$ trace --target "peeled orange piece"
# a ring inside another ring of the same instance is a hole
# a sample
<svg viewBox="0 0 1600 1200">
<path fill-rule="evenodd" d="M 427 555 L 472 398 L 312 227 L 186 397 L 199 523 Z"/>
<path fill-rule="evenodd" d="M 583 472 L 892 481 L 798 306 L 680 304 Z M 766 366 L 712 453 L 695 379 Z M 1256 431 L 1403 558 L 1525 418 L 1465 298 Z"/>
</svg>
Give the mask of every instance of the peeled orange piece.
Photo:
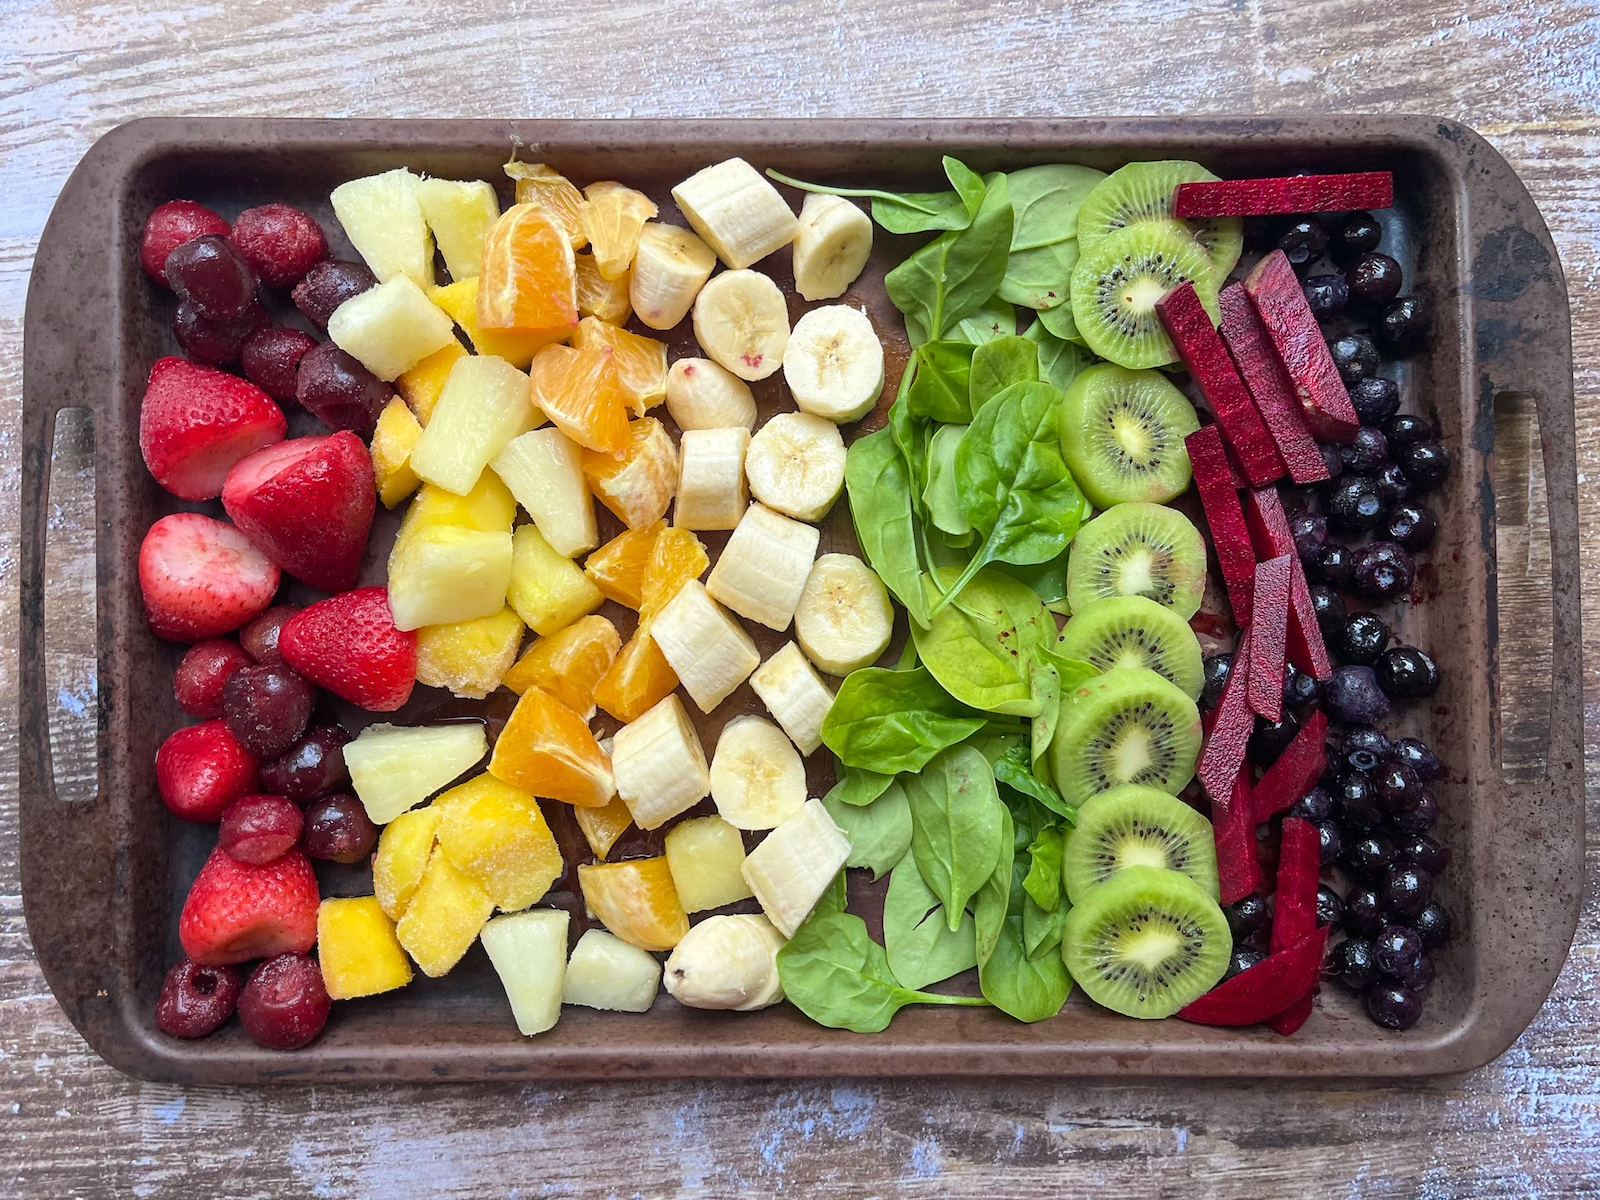
<svg viewBox="0 0 1600 1200">
<path fill-rule="evenodd" d="M 688 933 L 689 923 L 673 882 L 665 856 L 614 863 L 581 866 L 578 872 L 580 886 L 587 906 L 610 932 L 625 941 L 648 951 L 669 951 Z"/>
<path fill-rule="evenodd" d="M 641 595 L 641 626 L 658 614 L 686 583 L 699 578 L 709 566 L 709 558 L 699 538 L 690 530 L 674 527 L 665 530 L 655 542 L 646 566 Z"/>
<path fill-rule="evenodd" d="M 647 411 L 666 400 L 667 348 L 665 343 L 606 323 L 593 317 L 585 317 L 580 322 L 571 344 L 581 348 L 611 348 L 617 374 L 637 416 L 644 416 Z"/>
<path fill-rule="evenodd" d="M 621 457 L 585 451 L 581 455 L 583 475 L 593 495 L 631 529 L 645 528 L 663 519 L 675 493 L 678 477 L 677 449 L 662 423 L 654 418 L 645 417 L 628 424 L 628 448 Z"/>
<path fill-rule="evenodd" d="M 631 813 L 620 797 L 615 797 L 602 808 L 577 808 L 573 810 L 577 822 L 596 858 L 603 861 L 616 841 L 632 822 Z"/>
<path fill-rule="evenodd" d="M 520 695 L 531 688 L 542 688 L 586 720 L 594 714 L 594 687 L 610 668 L 620 649 L 621 639 L 614 625 L 603 617 L 591 613 L 551 635 L 537 639 L 505 675 L 503 684 Z"/>
<path fill-rule="evenodd" d="M 643 225 L 658 214 L 658 207 L 644 194 L 615 181 L 602 181 L 590 185 L 584 192 L 585 202 L 580 211 L 581 226 L 593 251 L 597 267 L 602 277 L 608 280 L 618 280 L 626 275 L 636 253 Z"/>
<path fill-rule="evenodd" d="M 590 554 L 584 565 L 584 573 L 607 598 L 636 611 L 641 607 L 644 572 L 656 539 L 666 527 L 663 520 L 644 528 L 627 530 Z"/>
<path fill-rule="evenodd" d="M 607 803 L 615 792 L 609 759 L 599 747 L 583 717 L 549 693 L 535 686 L 525 690 L 498 738 L 487 770 L 495 777 L 538 796 L 582 806 L 599 807 Z"/>
<path fill-rule="evenodd" d="M 594 689 L 594 698 L 599 707 L 622 722 L 634 721 L 678 687 L 678 677 L 647 630 L 642 628 L 630 638 Z"/>
<path fill-rule="evenodd" d="M 534 204 L 549 210 L 566 232 L 573 250 L 583 249 L 588 240 L 582 228 L 580 213 L 584 202 L 582 192 L 565 177 L 546 164 L 513 162 L 505 163 L 503 168 L 507 176 L 515 181 L 515 204 Z"/>
<path fill-rule="evenodd" d="M 575 256 L 575 280 L 578 309 L 585 319 L 593 319 L 616 326 L 624 324 L 632 313 L 629 291 L 629 276 L 627 272 L 616 280 L 607 280 L 599 274 L 593 255 L 581 252 Z"/>
<path fill-rule="evenodd" d="M 478 323 L 485 331 L 512 331 L 557 342 L 570 336 L 578 321 L 573 250 L 565 230 L 547 209 L 532 204 L 518 204 L 507 210 L 491 229 L 486 242 L 478 295 Z"/>
<path fill-rule="evenodd" d="M 567 437 L 592 451 L 621 456 L 629 446 L 627 402 L 609 349 L 579 349 L 562 345 L 548 345 L 535 356 L 529 370 L 532 383 L 531 399 Z"/>
</svg>

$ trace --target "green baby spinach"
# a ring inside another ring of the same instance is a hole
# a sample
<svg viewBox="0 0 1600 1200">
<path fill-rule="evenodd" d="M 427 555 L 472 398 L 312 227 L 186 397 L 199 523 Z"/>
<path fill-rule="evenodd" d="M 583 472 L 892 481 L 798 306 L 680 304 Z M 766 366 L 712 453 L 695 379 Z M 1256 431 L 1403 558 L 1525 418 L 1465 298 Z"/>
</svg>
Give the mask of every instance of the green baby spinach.
<svg viewBox="0 0 1600 1200">
<path fill-rule="evenodd" d="M 993 773 L 985 757 L 972 747 L 958 746 L 945 750 L 918 773 L 907 777 L 904 783 L 912 818 L 912 855 L 924 881 L 945 906 L 948 928 L 955 932 L 965 906 L 990 875 L 1001 852 L 1003 804 L 999 800 Z"/>
<path fill-rule="evenodd" d="M 1070 280 L 1079 258 L 1078 244 L 1074 238 L 1052 244 L 1019 250 L 1014 244 L 1009 256 L 1006 275 L 996 294 L 1003 300 L 1040 311 L 1070 306 L 1065 304 L 1070 292 Z"/>
<path fill-rule="evenodd" d="M 1000 849 L 994 868 L 974 898 L 973 909 L 977 955 L 980 965 L 991 957 L 1000 938 L 1010 901 L 1014 873 L 1015 843 L 1015 827 L 1011 812 L 1002 805 Z"/>
<path fill-rule="evenodd" d="M 946 173 L 953 186 L 953 190 L 921 193 L 897 193 L 876 189 L 845 188 L 801 181 L 770 169 L 765 173 L 771 178 L 805 192 L 871 200 L 872 218 L 889 233 L 906 234 L 944 230 L 962 230 L 970 225 L 984 195 L 985 187 L 981 177 L 948 155 L 943 161 Z"/>
<path fill-rule="evenodd" d="M 1016 313 L 1012 305 L 995 297 L 987 301 L 974 312 L 956 323 L 953 329 L 948 331 L 948 336 L 977 345 L 983 344 L 998 337 L 1016 334 Z"/>
<path fill-rule="evenodd" d="M 971 343 L 942 340 L 927 342 L 916 348 L 906 370 L 914 372 L 914 377 L 906 392 L 905 400 L 910 416 L 948 423 L 965 423 L 971 420 L 972 408 L 969 397 L 970 375 L 976 347 Z"/>
<path fill-rule="evenodd" d="M 910 468 L 895 442 L 892 431 L 886 428 L 856 440 L 847 452 L 846 481 L 852 519 L 864 554 L 883 582 L 918 623 L 926 623 L 927 613 L 922 591 Z"/>
<path fill-rule="evenodd" d="M 922 878 L 913 857 L 903 857 L 891 872 L 883 908 L 884 944 L 890 968 L 898 982 L 909 988 L 921 988 L 940 982 L 977 965 L 974 920 L 970 914 L 963 914 L 954 933 L 949 929 L 943 905 Z"/>
<path fill-rule="evenodd" d="M 967 229 L 942 234 L 887 273 L 884 281 L 889 297 L 904 316 L 910 342 L 914 346 L 942 338 L 946 332 L 990 301 L 1004 276 L 1012 231 L 1012 214 L 1006 185 L 1002 176 L 986 188 L 983 200 Z"/>
<path fill-rule="evenodd" d="M 1043 952 L 1030 956 L 1024 916 L 1019 912 L 1004 916 L 992 953 L 978 963 L 981 992 L 993 1005 L 1019 1021 L 1030 1024 L 1059 1014 L 1071 992 L 1072 982 L 1060 954 Z M 1037 948 L 1047 948 L 1048 927 Z"/>
<path fill-rule="evenodd" d="M 979 571 L 950 605 L 931 615 L 927 627 L 913 626 L 912 636 L 924 666 L 947 692 L 969 707 L 1002 715 L 1033 716 L 1040 710 L 1033 691 L 1033 668 L 1039 653 L 1056 639 L 1056 625 L 1035 594 L 1024 584 L 996 571 Z M 934 575 L 924 581 L 930 594 L 936 594 Z"/>
<path fill-rule="evenodd" d="M 1063 831 L 1056 825 L 1046 825 L 1037 832 L 1027 848 L 1028 868 L 1022 884 L 1024 890 L 1044 912 L 1055 912 L 1060 906 L 1062 898 L 1062 870 L 1064 843 Z"/>
<path fill-rule="evenodd" d="M 968 426 L 948 423 L 936 429 L 930 441 L 926 464 L 926 480 L 922 495 L 922 503 L 929 522 L 954 545 L 971 540 L 972 527 L 961 508 L 956 468 L 956 456 L 960 440 Z"/>
<path fill-rule="evenodd" d="M 1033 322 L 1022 335 L 1038 346 L 1039 377 L 1064 393 L 1075 377 L 1094 362 L 1095 358 L 1086 348 L 1074 341 L 1068 341 L 1051 332 L 1042 319 Z"/>
<path fill-rule="evenodd" d="M 941 751 L 983 729 L 987 719 L 952 698 L 924 667 L 906 671 L 867 667 L 851 673 L 844 681 L 822 725 L 823 742 L 847 766 L 888 774 L 920 770 Z"/>
<path fill-rule="evenodd" d="M 824 797 L 825 804 L 841 804 L 855 806 L 869 805 L 883 794 L 894 781 L 896 776 L 844 765 L 839 774 L 839 779 Z"/>
<path fill-rule="evenodd" d="M 1038 344 L 1017 335 L 1004 335 L 976 347 L 971 359 L 969 378 L 969 409 L 974 415 L 997 395 L 1013 384 L 1039 381 Z"/>
<path fill-rule="evenodd" d="M 871 869 L 874 880 L 880 878 L 904 858 L 911 845 L 912 827 L 909 804 L 902 786 L 892 781 L 888 788 L 868 805 L 856 805 L 829 794 L 823 798 L 824 807 L 850 843 L 851 850 L 846 867 Z"/>
<path fill-rule="evenodd" d="M 1080 341 L 1080 335 L 1077 327 L 1072 303 L 1066 303 L 1039 311 L 1037 323 L 1058 339 L 1074 342 Z"/>
</svg>

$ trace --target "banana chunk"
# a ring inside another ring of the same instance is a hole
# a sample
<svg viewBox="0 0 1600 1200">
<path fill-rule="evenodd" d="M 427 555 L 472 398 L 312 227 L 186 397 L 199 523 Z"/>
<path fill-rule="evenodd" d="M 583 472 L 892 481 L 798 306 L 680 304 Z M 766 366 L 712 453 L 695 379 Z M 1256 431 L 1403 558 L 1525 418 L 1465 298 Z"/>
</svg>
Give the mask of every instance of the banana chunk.
<svg viewBox="0 0 1600 1200">
<path fill-rule="evenodd" d="M 886 588 L 874 571 L 858 557 L 833 552 L 817 558 L 805 584 L 795 612 L 796 638 L 808 658 L 829 675 L 843 676 L 875 662 L 889 645 L 893 624 L 893 608 Z"/>
<path fill-rule="evenodd" d="M 669 994 L 686 1006 L 707 1009 L 750 1011 L 779 1003 L 784 997 L 775 956 L 786 940 L 765 916 L 739 915 L 712 916 L 692 927 L 667 959 L 663 981 Z"/>
<path fill-rule="evenodd" d="M 883 346 L 865 313 L 845 305 L 828 305 L 808 311 L 795 325 L 783 348 L 783 374 L 800 410 L 841 424 L 856 421 L 872 411 L 880 395 L 884 380 Z"/>
<path fill-rule="evenodd" d="M 735 269 L 747 267 L 793 241 L 800 227 L 796 217 L 777 189 L 745 160 L 736 157 L 702 169 L 672 189 L 672 196 L 690 223 L 728 266 Z"/>
<path fill-rule="evenodd" d="M 744 466 L 751 435 L 745 426 L 685 431 L 680 438 L 679 474 L 674 521 L 675 526 L 698 531 L 730 530 L 737 526 L 748 504 Z"/>
<path fill-rule="evenodd" d="M 743 616 L 781 632 L 791 624 L 821 539 L 818 530 L 756 503 L 750 506 L 731 535 L 704 585 L 711 597 Z"/>
<path fill-rule="evenodd" d="M 706 586 L 695 579 L 684 585 L 651 624 L 650 633 L 700 711 L 708 713 L 749 677 L 761 659 L 754 642 L 738 622 L 708 594 Z"/>
<path fill-rule="evenodd" d="M 703 358 L 686 358 L 675 361 L 668 372 L 666 383 L 666 404 L 670 414 L 681 430 L 688 431 L 741 426 L 748 430 L 753 428 L 757 415 L 756 403 L 748 384 L 713 361 Z"/>
<path fill-rule="evenodd" d="M 749 677 L 752 689 L 801 753 L 808 756 L 820 747 L 822 724 L 835 696 L 795 642 L 788 642 Z"/>
<path fill-rule="evenodd" d="M 745 858 L 744 875 L 768 919 L 787 937 L 792 937 L 851 855 L 849 838 L 835 824 L 820 799 L 808 799 L 800 813 L 777 827 Z"/>
<path fill-rule="evenodd" d="M 793 268 L 796 291 L 807 301 L 834 299 L 842 295 L 862 273 L 872 250 L 872 222 L 864 211 L 843 197 L 810 193 L 803 203 L 793 247 Z"/>
<path fill-rule="evenodd" d="M 696 340 L 708 356 L 742 380 L 753 381 L 768 378 L 783 365 L 790 332 L 786 300 L 775 283 L 769 277 L 751 270 L 730 270 L 708 281 L 693 301 L 693 327 Z"/>
<path fill-rule="evenodd" d="M 739 716 L 726 725 L 719 736 L 710 767 L 711 795 L 720 815 L 729 824 L 744 831 L 772 829 L 800 812 L 806 802 L 806 777 L 803 761 L 791 741 L 777 725 L 759 716 Z"/>
<path fill-rule="evenodd" d="M 838 427 L 829 420 L 806 413 L 781 413 L 771 418 L 752 438 L 745 459 L 745 470 L 750 492 L 755 498 L 776 511 L 802 521 L 817 522 L 824 518 L 844 488 L 846 449 Z"/>
<path fill-rule="evenodd" d="M 614 735 L 611 757 L 618 795 L 642 830 L 654 829 L 699 802 L 710 792 L 710 775 L 700 740 L 679 699 L 672 693 Z"/>
<path fill-rule="evenodd" d="M 643 324 L 657 330 L 670 330 L 685 318 L 716 265 L 716 253 L 693 233 L 679 227 L 648 221 L 643 227 L 629 277 L 629 299 L 634 312 Z"/>
</svg>

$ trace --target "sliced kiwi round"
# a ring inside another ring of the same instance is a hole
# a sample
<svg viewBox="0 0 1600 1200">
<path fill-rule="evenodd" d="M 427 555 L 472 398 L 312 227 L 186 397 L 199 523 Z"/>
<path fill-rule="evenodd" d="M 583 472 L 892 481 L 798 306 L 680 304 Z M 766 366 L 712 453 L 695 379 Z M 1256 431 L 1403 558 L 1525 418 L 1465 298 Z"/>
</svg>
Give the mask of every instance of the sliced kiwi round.
<svg viewBox="0 0 1600 1200">
<path fill-rule="evenodd" d="M 1068 286 L 1075 324 L 1089 348 L 1101 357 L 1128 368 L 1153 368 L 1177 361 L 1178 354 L 1158 316 L 1155 306 L 1169 292 L 1187 282 L 1194 284 L 1199 298 L 1214 322 L 1220 320 L 1216 277 L 1207 254 L 1179 222 L 1155 219 L 1134 224 L 1101 240 L 1091 248 L 1084 246 Z"/>
<path fill-rule="evenodd" d="M 1209 991 L 1224 975 L 1233 948 L 1227 922 L 1217 902 L 1184 874 L 1147 866 L 1133 866 L 1086 890 L 1067 915 L 1063 935 L 1063 958 L 1072 977 L 1097 1004 L 1126 1016 L 1153 1020 L 1170 1016 Z"/>
<path fill-rule="evenodd" d="M 1205 587 L 1206 563 L 1204 539 L 1192 522 L 1176 509 L 1145 502 L 1116 504 L 1083 526 L 1076 534 L 1069 556 L 1067 589 L 1072 611 L 1080 612 L 1095 600 L 1118 596 L 1141 595 L 1174 610 L 1183 620 L 1192 617 L 1199 609 Z"/>
<path fill-rule="evenodd" d="M 1184 439 L 1200 427 L 1193 404 L 1159 371 L 1137 371 L 1104 362 L 1081 372 L 1066 391 L 1060 424 L 1064 454 L 1075 479 L 1095 506 L 1105 508 L 1127 501 L 1168 502 L 1187 490 L 1192 476 Z"/>
<path fill-rule="evenodd" d="M 1177 872 L 1188 877 L 1214 898 L 1220 893 L 1213 831 L 1209 822 L 1185 802 L 1154 788 L 1134 784 L 1112 789 L 1092 798 L 1079 808 L 1076 823 L 1064 851 L 1063 880 L 1070 900 L 1076 904 L 1091 888 L 1129 867 L 1154 867 Z"/>
<path fill-rule="evenodd" d="M 1098 674 L 1061 697 L 1059 722 L 1049 749 L 1051 766 L 1062 796 L 1075 806 L 1111 788 L 1136 783 L 1176 795 L 1193 776 L 1202 738 L 1201 723 L 1196 703 L 1165 678 L 1148 669 L 1124 667 Z"/>
<path fill-rule="evenodd" d="M 1183 182 L 1216 182 L 1218 178 L 1195 162 L 1180 159 L 1129 163 L 1099 182 L 1081 203 L 1077 215 L 1077 235 L 1084 253 L 1108 236 L 1138 223 L 1173 219 L 1173 201 L 1176 187 Z M 1243 227 L 1240 218 L 1211 218 L 1182 222 L 1186 231 L 1205 249 L 1217 279 L 1224 279 L 1237 263 L 1243 247 Z"/>
<path fill-rule="evenodd" d="M 1186 621 L 1170 609 L 1142 596 L 1124 596 L 1097 600 L 1076 612 L 1068 622 L 1056 647 L 1064 656 L 1088 662 L 1103 671 L 1126 667 L 1139 667 L 1155 671 L 1173 683 L 1189 697 L 1197 700 L 1204 684 L 1200 642 Z"/>
</svg>

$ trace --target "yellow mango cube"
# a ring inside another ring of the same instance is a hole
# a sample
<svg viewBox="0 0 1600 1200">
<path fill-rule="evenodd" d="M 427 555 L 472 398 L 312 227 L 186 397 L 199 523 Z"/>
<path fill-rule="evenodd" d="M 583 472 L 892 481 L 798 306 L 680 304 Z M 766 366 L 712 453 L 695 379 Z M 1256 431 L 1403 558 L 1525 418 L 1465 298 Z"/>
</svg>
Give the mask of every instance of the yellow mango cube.
<svg viewBox="0 0 1600 1200">
<path fill-rule="evenodd" d="M 498 613 L 505 606 L 511 581 L 513 554 L 511 536 L 502 532 L 482 532 L 457 526 L 434 526 L 415 530 L 397 541 L 388 563 L 388 598 L 397 629 L 414 630 L 424 626 L 464 622 Z"/>
<path fill-rule="evenodd" d="M 324 983 L 330 997 L 337 1000 L 369 996 L 405 987 L 414 976 L 411 965 L 396 935 L 394 924 L 374 896 L 324 899 L 319 906 L 317 924 L 317 950 Z"/>
<path fill-rule="evenodd" d="M 507 606 L 496 613 L 468 621 L 422 627 L 417 632 L 417 680 L 425 685 L 447 689 L 455 696 L 470 699 L 483 699 L 499 687 L 515 659 L 523 637 L 524 625 L 514 610 Z"/>
<path fill-rule="evenodd" d="M 722 907 L 754 895 L 742 873 L 745 856 L 742 837 L 737 829 L 718 815 L 681 821 L 667 833 L 664 843 L 664 854 L 683 908 L 689 913 Z"/>
<path fill-rule="evenodd" d="M 510 581 L 507 600 L 527 626 L 542 636 L 553 634 L 601 606 L 604 598 L 598 587 L 587 578 L 575 562 L 554 550 L 533 525 L 523 525 L 514 531 Z"/>
<path fill-rule="evenodd" d="M 425 426 L 437 402 L 451 371 L 458 360 L 467 356 L 467 350 L 457 341 L 453 340 L 441 349 L 432 353 L 396 378 L 394 385 L 400 396 L 410 408 L 420 423 Z"/>
<path fill-rule="evenodd" d="M 422 878 L 396 926 L 397 939 L 424 974 L 435 979 L 448 973 L 472 945 L 495 909 L 493 900 L 475 880 L 457 868 L 437 846 L 430 857 Z"/>
<path fill-rule="evenodd" d="M 399 919 L 420 883 L 433 850 L 440 813 L 431 806 L 402 813 L 383 828 L 373 862 L 374 896 L 382 909 L 391 919 Z"/>
<path fill-rule="evenodd" d="M 475 880 L 502 911 L 519 911 L 539 901 L 565 870 L 558 845 L 533 795 L 485 773 L 447 792 L 434 802 L 442 813 L 437 836 L 440 848 L 455 866 Z"/>
<path fill-rule="evenodd" d="M 429 298 L 455 321 L 479 355 L 499 357 L 522 369 L 526 369 L 539 349 L 550 342 L 548 337 L 523 333 L 482 329 L 478 322 L 479 278 L 475 276 L 429 290 Z"/>
<path fill-rule="evenodd" d="M 410 465 L 410 456 L 422 434 L 422 426 L 406 403 L 397 397 L 389 402 L 377 422 L 371 446 L 378 497 L 387 509 L 393 509 L 417 489 L 421 481 Z"/>
</svg>

